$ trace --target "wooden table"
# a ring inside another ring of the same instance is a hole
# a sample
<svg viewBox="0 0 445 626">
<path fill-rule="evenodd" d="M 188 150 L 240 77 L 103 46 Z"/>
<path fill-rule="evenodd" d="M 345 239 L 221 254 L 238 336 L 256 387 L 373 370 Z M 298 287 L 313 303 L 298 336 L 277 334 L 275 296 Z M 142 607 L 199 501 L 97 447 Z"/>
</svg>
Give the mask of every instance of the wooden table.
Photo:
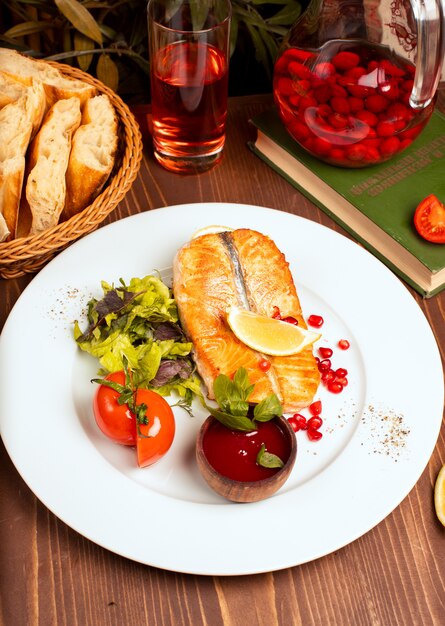
<svg viewBox="0 0 445 626">
<path fill-rule="evenodd" d="M 443 426 L 435 451 L 416 486 L 396 510 L 375 528 L 343 549 L 310 563 L 277 572 L 237 577 L 207 577 L 174 573 L 135 563 L 99 547 L 81 536 L 60 521 L 38 501 L 19 475 L 1 443 L 0 460 L 0 624 L 6 626 L 63 625 L 67 626 L 136 625 L 248 626 L 255 625 L 371 625 L 376 626 L 445 625 L 445 530 L 436 519 L 433 506 L 433 484 L 440 467 L 445 461 L 445 430 Z M 231 99 L 228 125 L 228 140 L 223 161 L 215 170 L 197 177 L 181 177 L 168 173 L 155 163 L 148 143 L 139 176 L 126 198 L 107 221 L 113 221 L 135 213 L 162 206 L 205 201 L 248 203 L 280 209 L 318 222 L 342 233 L 341 228 L 251 153 L 246 144 L 252 132 L 247 119 L 271 104 L 271 97 L 266 95 Z M 425 302 L 413 291 L 414 297 L 429 321 L 445 358 L 445 292 Z M 33 277 L 27 276 L 16 280 L 0 281 L 0 330 L 19 295 Z"/>
</svg>

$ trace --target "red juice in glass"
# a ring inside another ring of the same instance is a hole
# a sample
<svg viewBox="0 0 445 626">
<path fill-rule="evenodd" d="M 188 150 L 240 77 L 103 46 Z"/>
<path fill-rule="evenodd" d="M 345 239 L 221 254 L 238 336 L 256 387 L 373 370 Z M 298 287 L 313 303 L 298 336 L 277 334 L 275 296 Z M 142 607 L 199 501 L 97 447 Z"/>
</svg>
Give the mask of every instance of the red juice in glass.
<svg viewBox="0 0 445 626">
<path fill-rule="evenodd" d="M 190 174 L 204 172 L 218 163 L 222 155 L 225 138 L 228 81 L 229 43 L 231 12 L 230 0 L 149 0 L 148 9 L 153 145 L 155 158 L 167 169 L 177 173 Z"/>
<path fill-rule="evenodd" d="M 212 45 L 179 41 L 160 50 L 154 60 L 151 86 L 152 92 L 153 138 L 156 151 L 174 157 L 199 157 L 199 155 L 212 155 L 220 153 L 224 145 L 227 104 L 227 88 L 228 76 L 226 59 L 223 53 Z"/>
</svg>

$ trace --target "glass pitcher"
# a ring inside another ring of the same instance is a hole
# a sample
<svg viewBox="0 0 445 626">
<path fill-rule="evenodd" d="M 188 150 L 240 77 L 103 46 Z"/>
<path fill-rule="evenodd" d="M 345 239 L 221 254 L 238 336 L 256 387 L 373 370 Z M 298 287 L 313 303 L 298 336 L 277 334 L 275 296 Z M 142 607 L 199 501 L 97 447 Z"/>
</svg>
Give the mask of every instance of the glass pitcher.
<svg viewBox="0 0 445 626">
<path fill-rule="evenodd" d="M 442 0 L 311 0 L 306 10 L 290 30 L 281 47 L 274 69 L 273 89 L 275 102 L 282 120 L 288 131 L 299 144 L 315 157 L 333 165 L 351 168 L 364 167 L 383 162 L 407 148 L 423 129 L 432 114 L 445 50 L 445 33 Z"/>
</svg>

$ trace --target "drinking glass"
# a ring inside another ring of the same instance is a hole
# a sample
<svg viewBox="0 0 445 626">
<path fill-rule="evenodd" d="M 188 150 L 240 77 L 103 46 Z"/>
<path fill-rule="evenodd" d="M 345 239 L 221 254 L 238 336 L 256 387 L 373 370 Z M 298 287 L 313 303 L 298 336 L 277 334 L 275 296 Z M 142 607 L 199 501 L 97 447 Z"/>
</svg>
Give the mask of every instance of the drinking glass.
<svg viewBox="0 0 445 626">
<path fill-rule="evenodd" d="M 221 160 L 224 145 L 226 125 L 231 7 L 230 0 L 151 0 L 148 4 L 148 27 L 150 62 L 153 149 L 156 159 L 168 170 L 184 174 L 199 173 L 208 170 Z"/>
</svg>

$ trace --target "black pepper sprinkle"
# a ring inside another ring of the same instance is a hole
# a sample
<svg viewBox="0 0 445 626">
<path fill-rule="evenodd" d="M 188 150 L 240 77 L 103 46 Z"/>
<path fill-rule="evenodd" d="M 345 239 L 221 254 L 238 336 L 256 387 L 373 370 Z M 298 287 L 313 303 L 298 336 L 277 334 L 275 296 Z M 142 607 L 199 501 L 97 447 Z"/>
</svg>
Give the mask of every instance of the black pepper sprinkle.
<svg viewBox="0 0 445 626">
<path fill-rule="evenodd" d="M 366 409 L 362 417 L 362 422 L 369 427 L 369 434 L 371 439 L 372 449 L 369 453 L 385 455 L 397 461 L 398 459 L 406 449 L 407 443 L 407 439 L 410 433 L 410 429 L 405 426 L 403 414 L 397 412 L 392 409 L 382 408 L 378 408 L 373 405 L 369 405 Z"/>
</svg>

